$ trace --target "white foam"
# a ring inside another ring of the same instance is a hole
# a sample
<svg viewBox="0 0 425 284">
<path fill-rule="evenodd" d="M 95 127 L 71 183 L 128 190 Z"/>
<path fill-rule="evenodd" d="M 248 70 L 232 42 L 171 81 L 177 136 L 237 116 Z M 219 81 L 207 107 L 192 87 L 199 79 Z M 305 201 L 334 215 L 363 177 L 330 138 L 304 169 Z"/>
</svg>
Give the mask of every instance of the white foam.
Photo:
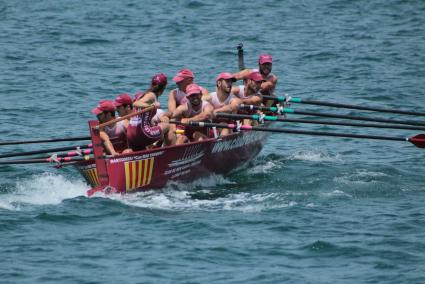
<svg viewBox="0 0 425 284">
<path fill-rule="evenodd" d="M 334 155 L 334 156 L 329 154 L 320 152 L 320 151 L 311 150 L 309 151 L 300 151 L 293 154 L 288 158 L 291 160 L 300 160 L 316 162 L 341 162 L 342 160 L 340 156 L 341 155 Z"/>
<path fill-rule="evenodd" d="M 256 165 L 248 170 L 248 173 L 251 174 L 268 173 L 273 170 L 281 168 L 282 164 L 275 161 L 268 161 L 264 164 L 262 164 Z"/>
<path fill-rule="evenodd" d="M 387 177 L 388 175 L 384 173 L 380 172 L 368 171 L 363 169 L 359 169 L 352 173 L 348 174 L 344 174 L 343 176 L 333 178 L 334 181 L 339 183 L 348 184 L 360 184 L 375 183 L 377 182 L 376 178 L 378 178 Z"/>
<path fill-rule="evenodd" d="M 86 192 L 90 187 L 81 180 L 70 180 L 61 175 L 46 173 L 44 174 L 31 176 L 30 178 L 18 181 L 17 182 L 14 190 L 8 194 L 0 195 L 0 208 L 11 210 L 21 210 L 23 205 L 43 205 L 58 204 L 67 199 L 74 198 L 78 196 L 85 196 Z"/>
<path fill-rule="evenodd" d="M 327 197 L 345 197 L 352 198 L 352 195 L 349 194 L 344 192 L 345 191 L 337 190 L 332 190 L 334 191 L 323 193 L 322 195 L 326 196 Z"/>
<path fill-rule="evenodd" d="M 192 192 L 185 190 L 176 190 L 169 189 L 160 191 L 152 191 L 140 193 L 123 195 L 111 195 L 108 197 L 130 206 L 154 209 L 180 211 L 198 210 L 207 211 L 218 211 L 223 210 L 249 212 L 257 212 L 265 210 L 295 206 L 296 202 L 286 200 L 283 195 L 275 193 L 268 193 L 256 194 L 243 192 L 241 193 L 229 194 L 223 197 L 207 199 L 197 199 L 192 197 Z M 211 189 L 208 193 L 214 193 Z"/>
</svg>

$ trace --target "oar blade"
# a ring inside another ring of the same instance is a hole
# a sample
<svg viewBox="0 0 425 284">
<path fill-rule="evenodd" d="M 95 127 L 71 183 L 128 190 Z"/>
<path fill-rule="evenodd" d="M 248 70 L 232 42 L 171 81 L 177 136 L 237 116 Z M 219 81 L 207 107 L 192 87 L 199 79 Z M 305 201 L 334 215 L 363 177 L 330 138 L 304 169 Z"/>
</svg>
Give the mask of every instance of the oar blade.
<svg viewBox="0 0 425 284">
<path fill-rule="evenodd" d="M 409 138 L 409 141 L 416 146 L 420 148 L 425 148 L 425 134 L 419 134 L 413 137 Z"/>
</svg>

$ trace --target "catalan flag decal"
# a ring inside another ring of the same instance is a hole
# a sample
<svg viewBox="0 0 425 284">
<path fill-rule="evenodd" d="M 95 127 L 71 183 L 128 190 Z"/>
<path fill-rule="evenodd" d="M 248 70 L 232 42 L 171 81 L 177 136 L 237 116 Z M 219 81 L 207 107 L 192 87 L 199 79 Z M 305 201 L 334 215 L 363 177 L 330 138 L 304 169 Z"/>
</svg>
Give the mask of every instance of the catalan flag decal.
<svg viewBox="0 0 425 284">
<path fill-rule="evenodd" d="M 125 162 L 124 165 L 125 169 L 126 191 L 130 191 L 143 186 L 148 185 L 151 183 L 152 174 L 153 172 L 154 158 L 149 158 L 151 159 L 146 159 L 142 160 Z"/>
<path fill-rule="evenodd" d="M 91 169 L 87 169 L 83 170 L 83 174 L 86 180 L 92 187 L 96 187 L 96 186 L 100 185 L 100 184 L 97 173 L 96 168 L 89 168 Z"/>
</svg>

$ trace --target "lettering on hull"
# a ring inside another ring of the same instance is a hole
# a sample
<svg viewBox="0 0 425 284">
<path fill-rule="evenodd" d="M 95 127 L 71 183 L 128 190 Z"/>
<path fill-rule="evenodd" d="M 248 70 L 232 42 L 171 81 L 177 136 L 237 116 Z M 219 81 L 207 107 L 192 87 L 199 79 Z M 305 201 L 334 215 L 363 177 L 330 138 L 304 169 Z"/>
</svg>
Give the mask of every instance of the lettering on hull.
<svg viewBox="0 0 425 284">
<path fill-rule="evenodd" d="M 132 156 L 120 158 L 113 158 L 108 161 L 112 164 L 123 162 L 133 161 L 145 159 L 156 157 L 161 155 L 165 152 L 164 151 L 160 151 L 158 152 L 148 153 L 148 154 Z"/>
<path fill-rule="evenodd" d="M 198 144 L 197 145 L 193 145 L 185 149 L 185 151 L 182 158 L 175 160 L 174 160 L 170 163 L 167 165 L 171 168 L 176 167 L 190 163 L 199 160 L 203 157 L 205 153 L 204 150 L 201 150 L 203 146 L 204 145 Z"/>
<path fill-rule="evenodd" d="M 244 135 L 237 138 L 236 139 L 224 140 L 216 142 L 212 150 L 212 153 L 217 153 L 227 151 L 244 146 L 263 139 L 266 135 L 253 132 L 249 132 Z"/>
</svg>

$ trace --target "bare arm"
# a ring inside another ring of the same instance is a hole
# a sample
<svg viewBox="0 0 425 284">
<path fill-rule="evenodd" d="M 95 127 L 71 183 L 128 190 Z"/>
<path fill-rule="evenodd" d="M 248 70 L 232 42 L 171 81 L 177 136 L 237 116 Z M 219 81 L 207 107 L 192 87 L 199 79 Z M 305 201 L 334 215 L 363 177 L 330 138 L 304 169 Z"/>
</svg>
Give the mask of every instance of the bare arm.
<svg viewBox="0 0 425 284">
<path fill-rule="evenodd" d="M 211 98 L 207 89 L 203 87 L 201 87 L 202 96 L 202 100 L 205 101 L 210 101 L 211 99 Z"/>
<path fill-rule="evenodd" d="M 182 118 L 184 112 L 187 111 L 187 104 L 182 104 L 184 105 L 181 105 L 174 110 L 171 117 L 178 120 Z"/>
<path fill-rule="evenodd" d="M 100 137 L 103 142 L 107 153 L 112 155 L 113 156 L 118 155 L 118 154 L 115 150 L 113 145 L 109 138 L 109 136 L 104 131 L 100 131 L 99 136 L 100 134 Z"/>
<path fill-rule="evenodd" d="M 214 110 L 214 114 L 219 112 L 230 113 L 237 112 L 238 108 L 238 106 L 243 102 L 238 98 L 234 98 L 229 105 L 226 105 L 220 108 Z"/>
<path fill-rule="evenodd" d="M 241 80 L 246 78 L 252 71 L 251 69 L 245 69 L 243 70 L 233 74 L 236 79 L 237 80 Z"/>
<path fill-rule="evenodd" d="M 207 105 L 204 110 L 199 114 L 190 118 L 185 118 L 181 120 L 183 123 L 187 123 L 191 121 L 195 121 L 195 122 L 207 120 L 212 118 L 213 114 L 213 108 L 211 105 Z"/>
<path fill-rule="evenodd" d="M 243 105 L 244 104 L 253 105 L 260 105 L 262 103 L 263 99 L 259 95 L 255 95 L 253 96 L 252 96 L 248 98 L 242 100 Z"/>
<path fill-rule="evenodd" d="M 240 87 L 238 86 L 232 86 L 231 90 L 231 94 L 235 95 L 236 97 L 240 98 Z"/>
<path fill-rule="evenodd" d="M 142 98 L 133 103 L 133 106 L 139 108 L 145 108 L 151 106 L 153 103 L 158 109 L 160 106 L 159 102 L 156 102 L 156 95 L 150 92 L 146 94 L 142 97 Z"/>
<path fill-rule="evenodd" d="M 176 110 L 177 105 L 175 96 L 177 91 L 173 90 L 169 92 L 168 99 L 168 109 L 171 113 L 172 112 L 175 110 Z"/>
<path fill-rule="evenodd" d="M 264 95 L 271 95 L 273 94 L 278 80 L 277 76 L 273 76 L 272 78 L 266 81 L 261 84 L 261 93 Z"/>
</svg>

